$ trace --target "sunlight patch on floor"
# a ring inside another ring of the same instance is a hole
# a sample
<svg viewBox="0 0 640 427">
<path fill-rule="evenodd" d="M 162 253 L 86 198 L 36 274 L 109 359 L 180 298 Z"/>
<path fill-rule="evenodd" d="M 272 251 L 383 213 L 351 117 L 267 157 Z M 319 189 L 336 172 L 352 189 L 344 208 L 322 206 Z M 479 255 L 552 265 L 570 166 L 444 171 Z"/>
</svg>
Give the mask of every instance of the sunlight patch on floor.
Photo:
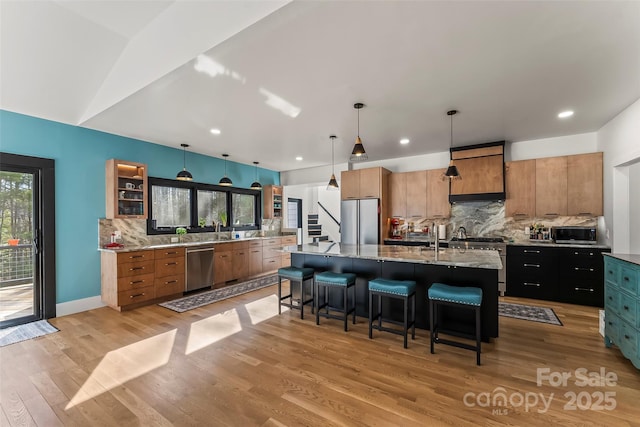
<svg viewBox="0 0 640 427">
<path fill-rule="evenodd" d="M 245 308 L 250 316 L 252 325 L 255 325 L 270 318 L 278 315 L 276 307 L 278 303 L 278 298 L 276 294 L 270 295 L 249 303 L 245 303 Z M 290 309 L 286 307 L 282 307 L 282 313 Z"/>
<path fill-rule="evenodd" d="M 242 330 L 240 320 L 236 309 L 223 312 L 198 321 L 191 324 L 185 355 L 188 355 L 192 353 Z"/>
<path fill-rule="evenodd" d="M 140 376 L 166 364 L 169 360 L 177 330 L 175 329 L 137 342 L 107 353 L 66 407 L 67 410 L 77 405 L 125 383 L 130 380 Z"/>
</svg>

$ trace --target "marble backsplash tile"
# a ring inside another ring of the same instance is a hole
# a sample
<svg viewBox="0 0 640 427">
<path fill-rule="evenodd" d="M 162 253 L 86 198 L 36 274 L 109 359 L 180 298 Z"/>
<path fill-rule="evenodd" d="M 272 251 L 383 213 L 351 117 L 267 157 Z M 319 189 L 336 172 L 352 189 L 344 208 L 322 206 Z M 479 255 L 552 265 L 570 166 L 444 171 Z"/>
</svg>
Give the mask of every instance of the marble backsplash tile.
<svg viewBox="0 0 640 427">
<path fill-rule="evenodd" d="M 101 247 L 109 243 L 112 235 L 116 230 L 120 231 L 122 238 L 119 242 L 127 246 L 143 246 L 150 245 L 167 244 L 171 243 L 171 238 L 177 236 L 174 234 L 152 235 L 147 235 L 147 221 L 143 219 L 111 219 L 99 218 L 98 236 L 99 246 Z M 262 219 L 262 230 L 248 230 L 242 232 L 243 237 L 270 236 L 279 236 L 282 230 L 281 223 L 281 219 Z M 231 232 L 227 231 L 219 232 L 191 233 L 182 236 L 182 242 L 195 242 L 217 240 L 231 240 Z"/>
<path fill-rule="evenodd" d="M 572 216 L 564 216 L 553 218 L 532 218 L 516 219 L 512 217 L 505 217 L 505 209 L 504 202 L 495 201 L 491 202 L 481 201 L 477 202 L 461 202 L 451 205 L 451 217 L 447 219 L 415 218 L 410 219 L 414 224 L 416 231 L 428 226 L 431 230 L 432 224 L 445 224 L 447 232 L 446 238 L 447 240 L 454 236 L 460 227 L 465 227 L 468 237 L 503 237 L 506 241 L 523 242 L 529 241 L 529 235 L 525 233 L 525 228 L 533 223 L 542 224 L 546 227 L 567 226 L 584 226 L 597 227 L 598 217 Z M 406 229 L 408 221 L 402 227 Z"/>
</svg>

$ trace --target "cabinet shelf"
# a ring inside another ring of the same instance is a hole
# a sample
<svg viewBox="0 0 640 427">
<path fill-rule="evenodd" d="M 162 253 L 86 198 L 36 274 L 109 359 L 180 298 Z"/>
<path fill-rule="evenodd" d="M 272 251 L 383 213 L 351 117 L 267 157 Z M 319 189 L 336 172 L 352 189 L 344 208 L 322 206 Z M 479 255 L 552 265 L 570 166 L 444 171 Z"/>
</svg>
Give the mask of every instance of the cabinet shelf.
<svg viewBox="0 0 640 427">
<path fill-rule="evenodd" d="M 147 203 L 147 168 L 146 164 L 113 159 L 106 161 L 106 218 L 131 218 L 146 219 L 148 210 Z M 127 184 L 136 186 L 134 188 L 127 188 Z M 129 197 L 133 195 L 137 197 Z"/>
</svg>

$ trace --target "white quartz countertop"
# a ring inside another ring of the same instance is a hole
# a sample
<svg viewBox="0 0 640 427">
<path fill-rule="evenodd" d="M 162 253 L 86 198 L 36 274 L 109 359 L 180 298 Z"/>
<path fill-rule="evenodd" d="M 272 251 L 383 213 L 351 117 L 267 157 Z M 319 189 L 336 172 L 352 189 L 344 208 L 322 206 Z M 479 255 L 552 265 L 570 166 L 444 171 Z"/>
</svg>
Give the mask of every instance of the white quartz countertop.
<svg viewBox="0 0 640 427">
<path fill-rule="evenodd" d="M 267 240 L 276 238 L 296 236 L 292 234 L 283 234 L 285 235 L 258 237 L 249 237 L 238 239 L 225 239 L 204 241 L 190 242 L 143 245 L 136 245 L 126 246 L 122 248 L 98 248 L 99 251 L 108 252 L 127 252 L 158 249 L 186 247 L 211 246 L 217 244 L 238 242 L 256 240 Z"/>
<path fill-rule="evenodd" d="M 603 255 L 608 256 L 638 265 L 640 265 L 640 254 L 631 254 L 611 253 L 607 253 Z"/>
<path fill-rule="evenodd" d="M 503 268 L 498 251 L 487 251 L 456 249 L 440 249 L 436 258 L 435 248 L 427 248 L 404 246 L 380 245 L 350 245 L 335 243 L 318 242 L 320 243 L 307 244 L 296 246 L 287 246 L 282 249 L 287 252 L 314 255 L 325 255 L 354 258 L 390 261 L 426 264 L 442 265 L 473 268 L 494 269 L 498 270 Z"/>
</svg>

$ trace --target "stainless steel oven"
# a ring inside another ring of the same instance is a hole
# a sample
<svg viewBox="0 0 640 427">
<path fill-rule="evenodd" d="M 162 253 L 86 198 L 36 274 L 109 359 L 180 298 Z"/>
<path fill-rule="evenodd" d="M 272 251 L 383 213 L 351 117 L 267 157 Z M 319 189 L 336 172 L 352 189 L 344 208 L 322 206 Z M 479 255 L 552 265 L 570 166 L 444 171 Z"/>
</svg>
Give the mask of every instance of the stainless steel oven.
<svg viewBox="0 0 640 427">
<path fill-rule="evenodd" d="M 500 295 L 504 296 L 506 289 L 506 244 L 503 238 L 495 237 L 472 237 L 464 239 L 459 239 L 454 236 L 449 243 L 450 248 L 481 250 L 494 250 L 499 252 L 500 257 L 503 268 L 498 271 L 498 286 Z"/>
</svg>

